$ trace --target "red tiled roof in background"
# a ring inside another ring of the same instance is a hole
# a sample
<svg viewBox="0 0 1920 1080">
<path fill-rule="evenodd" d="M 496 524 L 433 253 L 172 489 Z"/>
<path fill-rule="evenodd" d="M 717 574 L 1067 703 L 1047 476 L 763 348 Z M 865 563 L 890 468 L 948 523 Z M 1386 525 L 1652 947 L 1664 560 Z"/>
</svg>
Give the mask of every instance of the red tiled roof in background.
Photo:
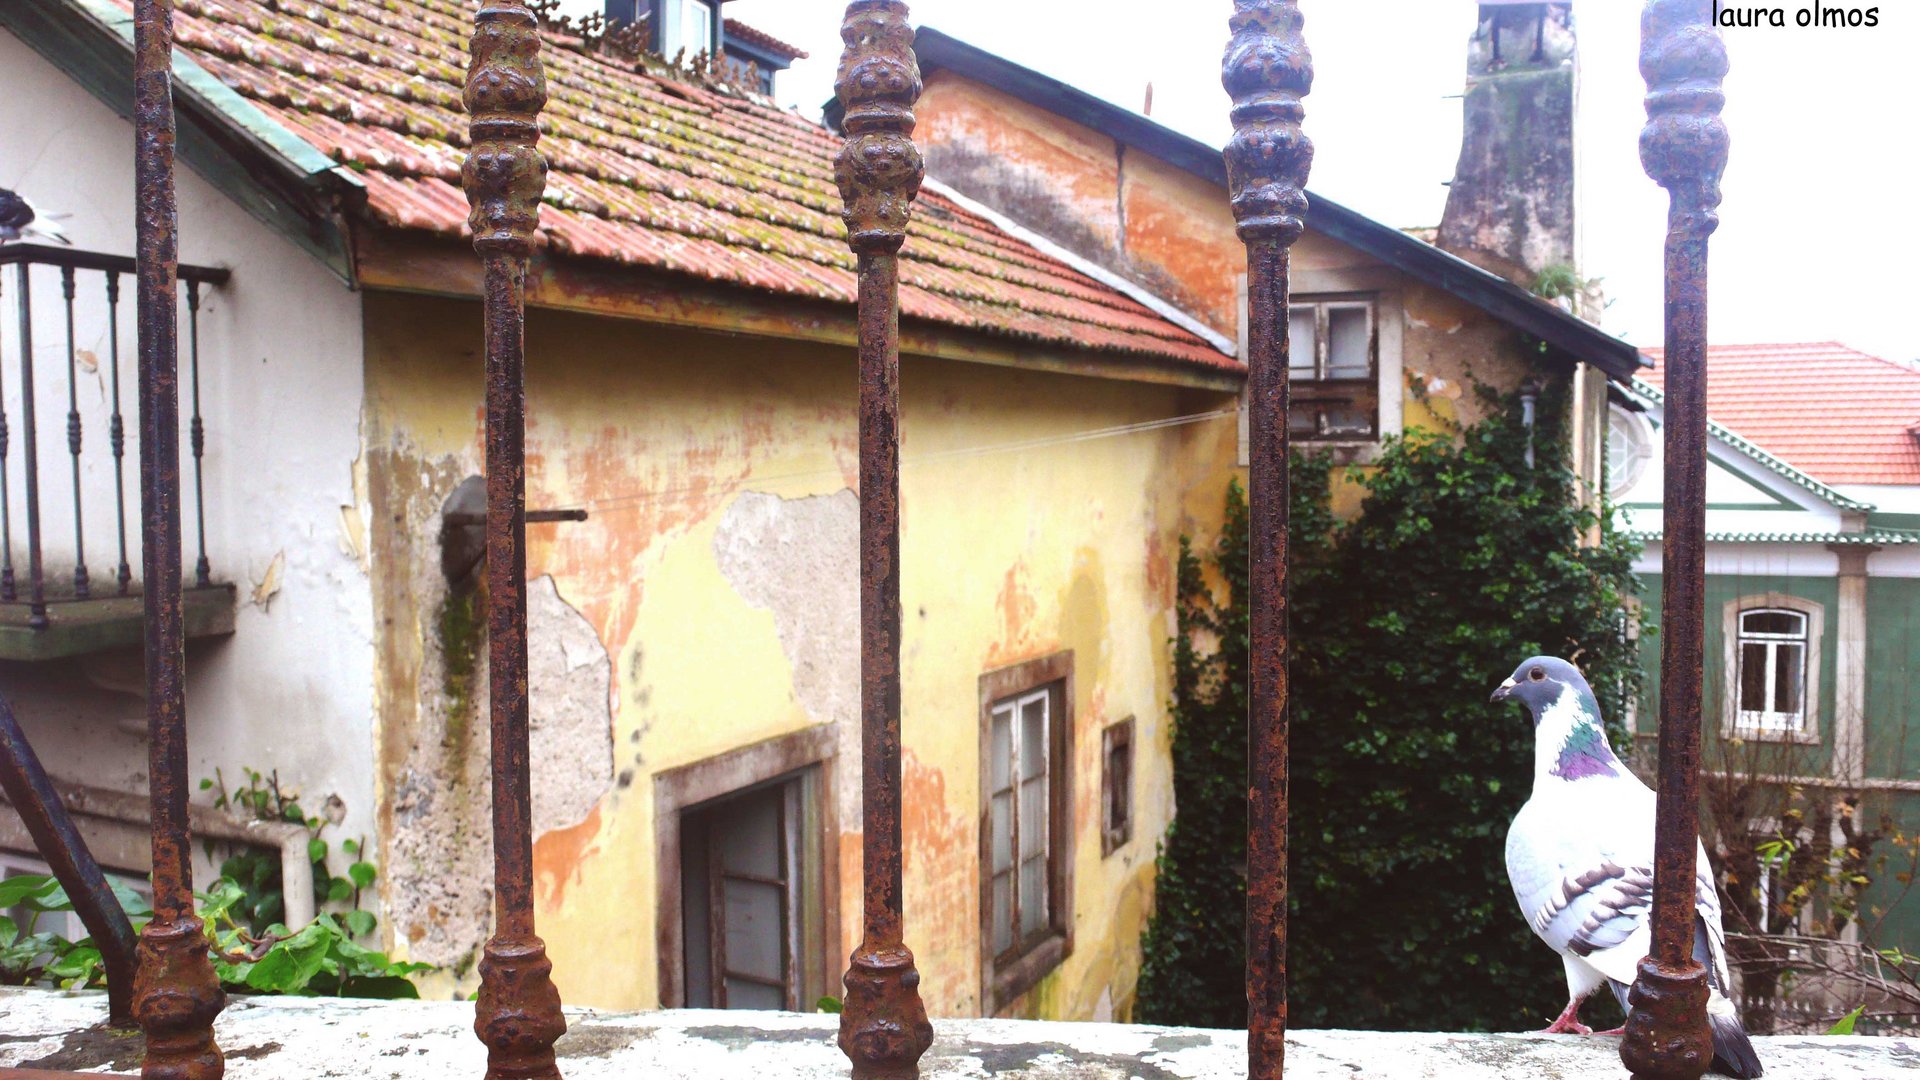
<svg viewBox="0 0 1920 1080">
<path fill-rule="evenodd" d="M 1920 370 L 1854 350 L 1838 343 L 1711 345 L 1708 356 L 1708 413 L 1715 421 L 1826 484 L 1920 484 L 1920 442 L 1914 431 L 1920 423 Z M 1662 350 L 1644 350 L 1657 365 L 1640 378 L 1663 387 Z"/>
<path fill-rule="evenodd" d="M 825 128 L 768 104 L 569 49 L 551 38 L 542 55 L 550 90 L 539 145 L 551 164 L 540 228 L 555 252 L 670 271 L 780 293 L 852 304 L 856 285 L 831 167 L 840 140 Z M 460 104 L 474 7 L 458 0 L 177 0 L 177 45 L 216 77 L 323 153 L 355 169 L 367 186 L 370 214 L 382 225 L 454 237 L 468 234 L 460 174 L 468 121 Z M 918 202 L 903 256 L 901 302 L 905 316 L 1064 346 L 1125 353 L 1213 368 L 1238 369 L 1238 362 L 1132 299 L 1017 239 L 929 191 Z"/>
<path fill-rule="evenodd" d="M 805 59 L 809 57 L 808 53 L 777 38 L 770 34 L 731 18 L 726 18 L 723 23 L 725 37 L 729 39 L 739 39 L 755 44 L 770 51 L 779 53 L 791 59 Z"/>
</svg>

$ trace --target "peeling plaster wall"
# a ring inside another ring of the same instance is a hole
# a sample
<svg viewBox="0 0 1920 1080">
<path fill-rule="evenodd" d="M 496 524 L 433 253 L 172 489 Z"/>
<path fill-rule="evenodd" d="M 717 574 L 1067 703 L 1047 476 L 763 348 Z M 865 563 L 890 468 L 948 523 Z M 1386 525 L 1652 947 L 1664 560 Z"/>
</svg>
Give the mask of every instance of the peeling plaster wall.
<svg viewBox="0 0 1920 1080">
<path fill-rule="evenodd" d="M 1246 265 L 1224 188 L 1133 147 L 1122 148 L 1110 137 L 951 71 L 935 70 L 916 108 L 916 138 L 921 139 L 931 175 L 1103 266 L 1125 275 L 1231 337 L 1239 328 L 1238 284 Z M 1310 231 L 1291 249 L 1296 293 L 1309 291 L 1301 282 L 1311 275 L 1367 275 L 1365 290 L 1397 290 L 1405 309 L 1403 427 L 1431 427 L 1478 418 L 1480 409 L 1469 387 L 1469 375 L 1501 388 L 1516 386 L 1532 369 L 1517 332 L 1443 291 L 1414 283 L 1362 253 Z M 1336 492 L 1335 511 L 1345 514 L 1358 507 L 1358 488 L 1345 482 Z M 1595 410 L 1604 408 L 1604 394 L 1589 397 Z"/>
<path fill-rule="evenodd" d="M 536 309 L 529 318 L 529 506 L 587 506 L 589 522 L 530 528 L 529 563 L 588 624 L 610 658 L 612 783 L 579 824 L 542 833 L 535 847 L 540 926 L 568 1002 L 645 1008 L 658 1002 L 653 774 L 821 723 L 838 725 L 839 839 L 830 861 L 842 897 L 840 939 L 827 963 L 837 973 L 858 936 L 857 536 L 855 378 L 848 350 L 729 337 Z M 1233 419 L 1108 439 L 928 461 L 928 456 L 1224 408 L 1228 395 L 907 357 L 903 374 L 906 865 L 908 923 L 933 1012 L 966 1016 L 980 1009 L 978 677 L 987 669 L 1065 649 L 1075 651 L 1073 782 L 1076 952 L 1015 1011 L 1080 1019 L 1128 1008 L 1137 976 L 1139 932 L 1150 904 L 1154 843 L 1172 814 L 1166 723 L 1174 559 L 1181 532 L 1213 533 L 1236 449 Z M 486 878 L 484 840 L 449 824 L 485 802 L 478 749 L 450 747 L 439 573 L 432 517 L 479 457 L 481 386 L 475 303 L 378 293 L 367 296 L 369 431 L 375 573 L 383 597 L 379 658 L 389 904 L 401 953 L 465 954 L 481 942 L 485 916 L 468 897 L 455 920 L 431 881 Z M 1100 727 L 1129 715 L 1137 721 L 1134 841 L 1102 859 L 1098 815 Z M 421 777 L 445 770 L 426 801 Z"/>
<path fill-rule="evenodd" d="M 326 795 L 339 795 L 345 814 L 334 837 L 373 836 L 372 740 L 372 604 L 367 577 L 360 482 L 361 324 L 359 297 L 314 259 L 229 200 L 183 163 L 177 178 L 182 262 L 231 267 L 231 283 L 204 291 L 201 322 L 207 546 L 215 580 L 235 583 L 240 597 L 234 635 L 188 645 L 189 779 L 236 774 L 243 765 L 275 770 L 315 811 Z M 0 31 L 0 183 L 28 194 L 48 212 L 69 214 L 61 223 L 78 249 L 130 254 L 134 245 L 131 125 L 12 35 Z M 147 786 L 142 660 L 137 649 L 64 661 L 6 666 L 0 681 L 50 771 L 59 778 L 143 794 Z M 107 440 L 110 345 L 99 274 L 81 273 L 77 311 L 87 551 L 95 591 L 111 588 L 116 562 L 112 463 Z M 35 282 L 41 499 L 49 581 L 71 569 L 71 517 L 64 426 L 66 399 L 64 314 L 54 273 Z M 132 280 L 121 278 L 122 409 L 127 422 L 126 473 L 129 561 L 139 574 L 138 476 Z M 16 426 L 11 489 L 16 565 L 25 565 L 24 507 Z M 4 338 L 8 413 L 19 418 L 16 329 L 9 323 Z M 195 547 L 190 455 L 182 438 L 188 581 Z M 189 410 L 184 306 L 182 340 L 183 421 Z M 277 572 L 279 589 L 251 604 L 249 594 Z M 0 310 L 14 317 L 13 276 Z"/>
</svg>

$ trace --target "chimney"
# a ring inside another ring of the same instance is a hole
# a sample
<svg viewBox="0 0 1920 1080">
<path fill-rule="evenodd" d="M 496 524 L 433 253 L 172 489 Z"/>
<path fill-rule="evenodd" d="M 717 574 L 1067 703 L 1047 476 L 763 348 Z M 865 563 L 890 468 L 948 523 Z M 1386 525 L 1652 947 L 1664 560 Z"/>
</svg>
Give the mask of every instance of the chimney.
<svg viewBox="0 0 1920 1080">
<path fill-rule="evenodd" d="M 1576 80 L 1575 35 L 1570 3 L 1480 0 L 1477 27 L 1469 45 L 1462 146 L 1437 238 L 1438 246 L 1525 287 L 1532 287 L 1547 267 L 1576 267 L 1573 119 Z"/>
</svg>

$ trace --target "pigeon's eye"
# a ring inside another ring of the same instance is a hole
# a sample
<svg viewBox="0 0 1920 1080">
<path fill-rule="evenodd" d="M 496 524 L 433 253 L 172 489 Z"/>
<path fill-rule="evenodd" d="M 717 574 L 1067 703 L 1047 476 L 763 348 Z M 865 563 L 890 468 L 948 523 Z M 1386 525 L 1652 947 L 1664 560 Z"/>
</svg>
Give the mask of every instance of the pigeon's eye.
<svg viewBox="0 0 1920 1080">
<path fill-rule="evenodd" d="M 1539 666 L 1533 666 L 1528 673 L 1528 678 L 1532 681 L 1542 681 L 1547 677 L 1543 667 Z"/>
</svg>

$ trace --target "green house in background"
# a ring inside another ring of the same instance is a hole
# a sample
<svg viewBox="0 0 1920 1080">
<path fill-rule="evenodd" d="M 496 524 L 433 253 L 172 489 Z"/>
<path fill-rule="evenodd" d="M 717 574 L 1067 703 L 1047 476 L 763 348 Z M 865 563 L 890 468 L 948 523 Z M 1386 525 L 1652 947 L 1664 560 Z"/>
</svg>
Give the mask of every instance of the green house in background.
<svg viewBox="0 0 1920 1080">
<path fill-rule="evenodd" d="M 1920 895 L 1914 895 L 1912 854 L 1882 840 L 1875 850 L 1889 856 L 1885 868 L 1840 866 L 1848 840 L 1881 831 L 1885 820 L 1907 836 L 1920 829 L 1920 601 L 1920 368 L 1825 344 L 1714 346 L 1709 355 L 1709 451 L 1705 687 L 1705 836 L 1722 876 L 1729 932 L 1836 936 L 1840 946 L 1806 945 L 1851 964 L 1862 954 L 1854 945 L 1920 952 Z M 1609 487 L 1627 528 L 1645 545 L 1635 567 L 1644 582 L 1638 628 L 1647 679 L 1637 700 L 1621 703 L 1650 762 L 1658 711 L 1662 574 L 1662 369 L 1657 365 L 1612 411 L 1608 451 Z M 1869 877 L 1851 920 L 1824 896 L 1802 907 L 1792 892 L 1818 866 Z M 1787 1030 L 1797 1009 L 1817 1018 L 1824 981 L 1801 977 L 1779 1022 Z"/>
</svg>

